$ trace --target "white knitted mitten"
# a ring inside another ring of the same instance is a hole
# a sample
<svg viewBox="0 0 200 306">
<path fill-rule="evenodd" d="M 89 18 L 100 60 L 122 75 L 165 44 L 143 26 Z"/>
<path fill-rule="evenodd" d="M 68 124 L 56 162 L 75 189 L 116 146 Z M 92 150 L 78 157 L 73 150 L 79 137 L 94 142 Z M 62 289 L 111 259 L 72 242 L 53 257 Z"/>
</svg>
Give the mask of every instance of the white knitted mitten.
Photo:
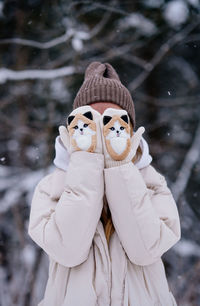
<svg viewBox="0 0 200 306">
<path fill-rule="evenodd" d="M 100 112 L 95 111 L 91 106 L 87 105 L 83 106 L 77 108 L 71 112 L 67 119 L 67 128 L 64 126 L 60 126 L 59 129 L 61 139 L 64 145 L 70 154 L 75 151 L 84 151 L 96 153 L 102 153 L 102 139 L 100 127 L 100 121 L 101 117 Z"/>
<path fill-rule="evenodd" d="M 103 147 L 103 150 L 105 158 L 105 164 L 106 168 L 117 166 L 127 163 L 133 160 L 140 142 L 142 135 L 145 130 L 143 126 L 138 128 L 139 129 L 135 132 L 132 131 L 130 125 L 130 119 L 127 112 L 124 110 L 119 109 L 107 108 L 102 115 L 100 123 L 101 127 Z"/>
</svg>

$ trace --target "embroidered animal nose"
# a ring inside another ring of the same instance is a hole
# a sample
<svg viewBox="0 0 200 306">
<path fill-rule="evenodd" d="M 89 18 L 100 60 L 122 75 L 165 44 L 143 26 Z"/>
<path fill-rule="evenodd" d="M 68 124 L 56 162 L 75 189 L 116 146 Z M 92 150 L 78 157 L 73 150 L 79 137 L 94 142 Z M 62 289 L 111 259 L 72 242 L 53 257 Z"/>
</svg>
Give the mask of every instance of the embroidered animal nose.
<svg viewBox="0 0 200 306">
<path fill-rule="evenodd" d="M 83 131 L 83 128 L 80 128 L 80 131 Z"/>
</svg>

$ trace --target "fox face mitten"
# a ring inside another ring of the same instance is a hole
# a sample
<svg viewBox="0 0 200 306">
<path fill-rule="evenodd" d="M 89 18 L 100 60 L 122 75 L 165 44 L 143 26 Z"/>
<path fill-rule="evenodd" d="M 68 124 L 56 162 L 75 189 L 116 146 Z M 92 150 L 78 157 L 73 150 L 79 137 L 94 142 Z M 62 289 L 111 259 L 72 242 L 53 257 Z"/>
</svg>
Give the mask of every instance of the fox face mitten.
<svg viewBox="0 0 200 306">
<path fill-rule="evenodd" d="M 61 126 L 59 128 L 60 136 L 63 143 L 67 149 L 69 153 L 76 151 L 84 151 L 96 153 L 102 153 L 102 144 L 100 128 L 100 123 L 101 115 L 90 106 L 83 106 L 77 108 L 71 112 L 67 119 L 66 123 L 67 127 Z"/>
<path fill-rule="evenodd" d="M 105 159 L 105 164 L 107 168 L 123 164 L 132 161 L 135 155 L 141 139 L 142 135 L 145 131 L 144 127 L 140 127 L 136 132 L 133 132 L 130 125 L 130 119 L 127 112 L 125 110 L 109 108 L 104 111 L 101 117 L 101 128 L 102 134 L 103 148 Z"/>
</svg>

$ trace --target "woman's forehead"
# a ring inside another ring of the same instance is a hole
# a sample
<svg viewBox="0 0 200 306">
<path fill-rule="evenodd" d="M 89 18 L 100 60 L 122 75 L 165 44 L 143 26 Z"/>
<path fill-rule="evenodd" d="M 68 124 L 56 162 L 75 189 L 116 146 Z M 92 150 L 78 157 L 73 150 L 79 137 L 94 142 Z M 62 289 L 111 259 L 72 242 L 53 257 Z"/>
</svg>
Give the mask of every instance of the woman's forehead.
<svg viewBox="0 0 200 306">
<path fill-rule="evenodd" d="M 102 114 L 106 109 L 111 107 L 112 108 L 123 109 L 120 106 L 112 102 L 105 102 L 101 101 L 103 102 L 99 101 L 101 102 L 96 102 L 90 103 L 90 106 Z"/>
</svg>

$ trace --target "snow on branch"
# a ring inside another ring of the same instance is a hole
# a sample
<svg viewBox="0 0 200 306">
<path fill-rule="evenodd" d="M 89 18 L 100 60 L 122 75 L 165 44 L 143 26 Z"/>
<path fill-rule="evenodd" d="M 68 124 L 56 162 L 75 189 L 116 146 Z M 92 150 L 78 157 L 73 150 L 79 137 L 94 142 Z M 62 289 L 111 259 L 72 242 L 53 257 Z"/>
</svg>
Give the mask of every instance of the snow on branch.
<svg viewBox="0 0 200 306">
<path fill-rule="evenodd" d="M 98 34 L 104 27 L 105 25 L 108 21 L 111 15 L 111 11 L 108 11 L 102 18 L 100 22 L 91 30 L 91 33 L 86 32 L 72 28 L 66 31 L 64 35 L 61 36 L 51 40 L 47 42 L 40 42 L 27 39 L 19 38 L 12 38 L 0 39 L 0 43 L 1 45 L 6 44 L 17 44 L 19 45 L 32 47 L 40 49 L 49 49 L 63 43 L 66 43 L 71 37 L 72 39 L 72 45 L 75 45 L 75 50 L 79 50 L 78 51 L 82 49 L 82 41 L 84 40 L 88 40 L 92 38 Z M 80 45 L 81 47 L 78 46 Z"/>
<path fill-rule="evenodd" d="M 1 68 L 0 71 L 0 84 L 6 83 L 8 80 L 12 80 L 16 81 L 32 79 L 54 79 L 59 77 L 68 76 L 73 74 L 77 71 L 76 70 L 73 66 L 66 66 L 68 67 L 64 67 L 50 70 L 41 70 L 37 69 L 20 71 L 16 71 L 5 68 Z"/>
<path fill-rule="evenodd" d="M 64 43 L 70 39 L 74 34 L 74 30 L 72 29 L 71 29 L 67 31 L 66 32 L 65 34 L 61 36 L 51 40 L 47 42 L 38 42 L 36 41 L 19 38 L 12 38 L 2 39 L 0 40 L 0 44 L 10 44 L 10 43 L 22 45 L 27 46 L 29 46 L 40 49 L 48 49 L 56 46 L 60 44 Z"/>
<path fill-rule="evenodd" d="M 0 166 L 0 182 L 1 180 L 0 188 L 0 192 L 5 192 L 4 196 L 1 199 L 0 211 L 0 215 L 4 213 L 16 205 L 20 200 L 23 194 L 26 194 L 27 203 L 30 203 L 33 193 L 35 186 L 44 175 L 50 173 L 54 167 L 50 166 L 48 168 L 35 171 L 31 171 L 26 169 L 21 169 L 8 167 L 4 166 Z"/>
</svg>

